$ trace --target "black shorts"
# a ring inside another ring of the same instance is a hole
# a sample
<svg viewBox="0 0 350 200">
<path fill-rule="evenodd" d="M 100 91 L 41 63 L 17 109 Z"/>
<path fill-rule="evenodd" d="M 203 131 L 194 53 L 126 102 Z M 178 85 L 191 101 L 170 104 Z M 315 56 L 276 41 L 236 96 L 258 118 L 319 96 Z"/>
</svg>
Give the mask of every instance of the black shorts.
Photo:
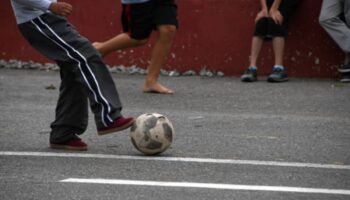
<svg viewBox="0 0 350 200">
<path fill-rule="evenodd" d="M 274 22 L 271 18 L 263 18 L 259 20 L 256 24 L 254 35 L 254 36 L 258 36 L 263 37 L 267 39 L 270 39 L 274 37 L 286 37 L 288 34 L 288 26 L 289 20 L 292 15 L 296 9 L 300 1 L 301 0 L 282 0 L 279 10 L 281 13 L 284 19 L 282 25 L 279 25 Z M 274 1 L 275 0 L 266 0 L 268 8 L 269 9 L 270 9 Z"/>
<path fill-rule="evenodd" d="M 177 12 L 177 6 L 174 0 L 152 0 L 144 3 L 128 4 L 122 4 L 123 9 L 121 19 L 124 32 L 129 34 L 131 38 L 139 40 L 148 38 L 151 34 L 153 30 L 156 30 L 159 25 L 173 25 L 178 27 Z"/>
</svg>

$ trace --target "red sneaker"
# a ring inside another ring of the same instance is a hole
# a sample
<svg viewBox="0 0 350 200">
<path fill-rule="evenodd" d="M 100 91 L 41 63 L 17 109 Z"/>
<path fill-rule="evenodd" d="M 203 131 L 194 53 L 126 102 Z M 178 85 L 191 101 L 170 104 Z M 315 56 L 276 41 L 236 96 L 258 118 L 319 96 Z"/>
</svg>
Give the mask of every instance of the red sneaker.
<svg viewBox="0 0 350 200">
<path fill-rule="evenodd" d="M 135 121 L 134 118 L 130 117 L 129 118 L 119 117 L 109 126 L 104 128 L 97 129 L 98 135 L 104 135 L 109 133 L 121 131 L 130 127 L 134 122 Z"/>
<path fill-rule="evenodd" d="M 87 144 L 84 142 L 79 138 L 75 139 L 73 139 L 65 143 L 56 144 L 54 143 L 50 143 L 50 148 L 55 149 L 71 150 L 82 151 L 86 151 L 87 149 Z"/>
</svg>

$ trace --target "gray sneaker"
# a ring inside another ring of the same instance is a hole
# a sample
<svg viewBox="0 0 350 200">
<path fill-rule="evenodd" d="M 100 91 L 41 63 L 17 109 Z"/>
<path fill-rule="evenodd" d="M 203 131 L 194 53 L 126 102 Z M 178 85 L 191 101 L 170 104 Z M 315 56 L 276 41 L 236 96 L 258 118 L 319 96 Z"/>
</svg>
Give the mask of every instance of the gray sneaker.
<svg viewBox="0 0 350 200">
<path fill-rule="evenodd" d="M 249 68 L 248 68 L 241 77 L 241 81 L 244 82 L 253 82 L 257 81 L 257 70 L 256 70 Z"/>
<path fill-rule="evenodd" d="M 288 81 L 288 77 L 284 70 L 280 69 L 278 69 L 274 68 L 273 71 L 268 77 L 267 81 L 270 82 L 283 82 Z"/>
</svg>

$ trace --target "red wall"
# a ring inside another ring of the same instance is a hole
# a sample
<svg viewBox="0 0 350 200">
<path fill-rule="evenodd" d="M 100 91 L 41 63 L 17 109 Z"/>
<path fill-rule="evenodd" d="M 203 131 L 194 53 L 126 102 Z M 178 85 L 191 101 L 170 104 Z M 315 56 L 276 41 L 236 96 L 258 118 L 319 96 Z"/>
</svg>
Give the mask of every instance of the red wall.
<svg viewBox="0 0 350 200">
<path fill-rule="evenodd" d="M 203 68 L 215 71 L 222 71 L 227 75 L 238 75 L 247 67 L 255 16 L 259 9 L 259 0 L 178 0 L 180 28 L 177 33 L 169 60 L 165 69 L 176 69 L 180 71 L 191 69 L 198 71 Z M 342 63 L 343 59 L 343 54 L 335 44 L 318 24 L 318 17 L 321 4 L 321 0 L 304 0 L 290 24 L 290 35 L 287 40 L 287 44 L 285 56 L 285 64 L 288 68 L 290 76 L 299 77 L 334 77 L 336 73 L 335 65 Z M 80 31 L 84 35 L 92 41 L 98 41 L 105 40 L 121 32 L 120 21 L 120 0 L 87 1 L 75 0 L 65 0 L 74 6 L 74 13 L 68 18 Z M 32 49 L 21 37 L 16 27 L 9 1 L 1 0 L 0 5 L 0 22 L 1 26 L 0 37 L 0 59 L 11 59 L 32 60 L 42 62 L 48 61 Z M 135 49 L 111 54 L 106 58 L 106 62 L 111 65 L 117 65 L 122 64 L 128 66 L 135 64 L 142 67 L 146 67 L 148 62 L 151 48 L 151 43 L 149 45 Z M 267 43 L 262 51 L 259 68 L 262 73 L 269 73 L 273 62 L 271 44 Z M 153 35 L 151 42 L 155 40 Z"/>
</svg>

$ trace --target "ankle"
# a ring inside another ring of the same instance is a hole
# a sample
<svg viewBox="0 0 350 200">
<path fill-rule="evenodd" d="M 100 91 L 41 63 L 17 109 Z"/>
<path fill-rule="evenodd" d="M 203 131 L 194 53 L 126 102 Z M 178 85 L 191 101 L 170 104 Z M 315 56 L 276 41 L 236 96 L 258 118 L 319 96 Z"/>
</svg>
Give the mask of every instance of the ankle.
<svg viewBox="0 0 350 200">
<path fill-rule="evenodd" d="M 157 84 L 158 83 L 157 79 L 152 78 L 148 78 L 145 80 L 145 84 L 143 85 L 148 86 L 152 86 Z"/>
<path fill-rule="evenodd" d="M 282 65 L 277 64 L 273 66 L 273 70 L 282 71 L 286 68 Z"/>
<path fill-rule="evenodd" d="M 258 66 L 252 65 L 247 68 L 252 71 L 257 71 L 258 68 L 256 67 Z"/>
</svg>

